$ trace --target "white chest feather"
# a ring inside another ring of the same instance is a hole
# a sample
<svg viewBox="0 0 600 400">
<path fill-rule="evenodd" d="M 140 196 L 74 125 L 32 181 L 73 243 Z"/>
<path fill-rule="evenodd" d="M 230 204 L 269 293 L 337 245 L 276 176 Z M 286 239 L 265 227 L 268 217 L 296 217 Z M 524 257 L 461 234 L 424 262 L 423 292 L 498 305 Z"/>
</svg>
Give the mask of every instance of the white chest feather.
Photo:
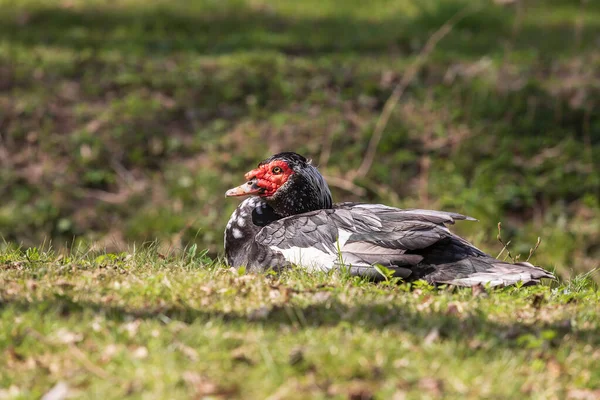
<svg viewBox="0 0 600 400">
<path fill-rule="evenodd" d="M 342 249 L 349 238 L 352 234 L 352 232 L 341 230 L 340 229 L 338 241 L 333 245 L 336 247 L 336 251 L 326 251 L 320 250 L 314 247 L 302 248 L 304 247 L 294 247 L 283 249 L 271 245 L 271 249 L 275 250 L 283 254 L 286 260 L 293 264 L 304 268 L 309 271 L 327 271 L 334 268 L 340 262 L 344 263 L 344 261 L 340 259 L 340 249 Z"/>
</svg>

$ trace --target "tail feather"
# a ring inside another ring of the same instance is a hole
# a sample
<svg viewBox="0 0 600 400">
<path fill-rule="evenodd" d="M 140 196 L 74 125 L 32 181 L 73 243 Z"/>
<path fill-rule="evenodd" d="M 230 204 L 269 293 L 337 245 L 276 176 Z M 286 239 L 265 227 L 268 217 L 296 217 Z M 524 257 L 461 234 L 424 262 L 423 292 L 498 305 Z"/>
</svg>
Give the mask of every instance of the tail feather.
<svg viewBox="0 0 600 400">
<path fill-rule="evenodd" d="M 436 270 L 424 277 L 429 283 L 435 283 L 450 284 L 460 286 L 475 286 L 480 284 L 494 286 L 506 286 L 515 284 L 519 282 L 526 284 L 538 284 L 542 278 L 555 279 L 555 276 L 542 268 L 527 262 L 509 263 L 503 262 L 491 257 L 468 257 L 457 262 L 433 266 Z"/>
</svg>

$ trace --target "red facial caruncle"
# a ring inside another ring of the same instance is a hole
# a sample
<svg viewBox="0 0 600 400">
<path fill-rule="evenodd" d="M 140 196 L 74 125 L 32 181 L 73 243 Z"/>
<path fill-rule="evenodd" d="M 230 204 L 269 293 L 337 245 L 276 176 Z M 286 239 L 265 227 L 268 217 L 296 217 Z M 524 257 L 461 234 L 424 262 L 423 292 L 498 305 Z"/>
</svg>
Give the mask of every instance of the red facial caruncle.
<svg viewBox="0 0 600 400">
<path fill-rule="evenodd" d="M 284 184 L 286 183 L 289 178 L 294 172 L 285 161 L 279 160 L 275 160 L 269 163 L 260 165 L 256 169 L 252 170 L 245 174 L 246 180 L 250 181 L 254 179 L 256 180 L 256 185 L 264 190 L 259 195 L 263 197 L 268 197 L 273 196 L 278 189 Z"/>
</svg>

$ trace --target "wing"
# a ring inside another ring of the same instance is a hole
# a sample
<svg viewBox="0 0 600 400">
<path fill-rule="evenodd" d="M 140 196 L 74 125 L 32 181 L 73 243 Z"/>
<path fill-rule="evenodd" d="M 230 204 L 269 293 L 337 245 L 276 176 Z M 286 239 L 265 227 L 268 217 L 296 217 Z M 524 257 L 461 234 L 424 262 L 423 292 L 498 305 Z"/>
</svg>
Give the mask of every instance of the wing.
<svg viewBox="0 0 600 400">
<path fill-rule="evenodd" d="M 427 210 L 404 210 L 377 204 L 365 204 L 343 203 L 334 208 L 314 211 L 281 219 L 266 226 L 256 235 L 256 241 L 284 254 L 287 260 L 293 263 L 325 270 L 345 265 L 355 269 L 357 274 L 366 275 L 370 269 L 376 274 L 373 264 L 380 264 L 396 270 L 398 276 L 408 276 L 411 272 L 410 267 L 420 262 L 424 258 L 417 254 L 410 254 L 411 251 L 426 248 L 452 235 L 445 225 L 460 219 L 473 219 L 459 214 Z"/>
</svg>

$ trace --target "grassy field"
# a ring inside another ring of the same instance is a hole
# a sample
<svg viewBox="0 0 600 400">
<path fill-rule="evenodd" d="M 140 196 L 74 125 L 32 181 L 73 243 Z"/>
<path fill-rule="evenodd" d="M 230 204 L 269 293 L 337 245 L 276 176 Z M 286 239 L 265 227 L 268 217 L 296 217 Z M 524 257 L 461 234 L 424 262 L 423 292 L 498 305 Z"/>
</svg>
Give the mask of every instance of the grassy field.
<svg viewBox="0 0 600 400">
<path fill-rule="evenodd" d="M 600 233 L 600 107 L 600 2 L 545 0 L 512 3 L 475 0 L 298 1 L 34 0 L 0 0 L 0 238 L 27 247 L 50 241 L 55 249 L 83 241 L 104 250 L 121 251 L 134 244 L 159 239 L 164 249 L 185 247 L 195 243 L 214 257 L 222 251 L 222 230 L 236 202 L 223 200 L 224 190 L 240 183 L 244 173 L 274 151 L 295 150 L 313 158 L 328 177 L 336 200 L 380 202 L 396 206 L 444 209 L 474 216 L 480 224 L 460 224 L 455 228 L 484 249 L 497 255 L 496 224 L 501 220 L 513 252 L 526 254 L 539 235 L 543 241 L 534 261 L 567 277 L 599 267 Z M 364 177 L 354 177 L 387 98 L 418 56 L 431 33 L 468 4 L 472 8 L 433 49 L 395 108 L 377 148 L 375 161 Z"/>
<path fill-rule="evenodd" d="M 600 1 L 359 0 L 0 0 L 0 398 L 99 398 L 241 398 L 245 399 L 342 398 L 518 398 L 595 399 L 600 397 L 600 299 L 597 273 L 583 275 L 600 266 Z M 502 249 L 496 238 L 499 220 L 512 254 L 527 254 L 539 236 L 543 241 L 531 261 L 559 274 L 562 279 L 542 286 L 471 291 L 387 282 L 375 284 L 341 275 L 311 276 L 292 270 L 280 275 L 245 275 L 228 269 L 219 260 L 225 223 L 238 202 L 223 200 L 225 189 L 240 184 L 244 173 L 269 154 L 291 149 L 312 157 L 330 182 L 336 201 L 382 202 L 393 206 L 444 209 L 474 216 L 480 223 L 461 223 L 452 228 L 495 256 Z M 357 173 L 387 99 L 418 59 L 430 35 L 459 11 L 463 16 L 423 61 L 394 110 L 376 148 L 375 161 L 363 176 Z"/>
<path fill-rule="evenodd" d="M 175 256 L 151 250 L 119 254 L 70 253 L 61 256 L 35 249 L 24 251 L 10 250 L 0 253 L 0 398 L 36 398 L 54 388 L 76 398 L 229 398 L 262 399 L 341 398 L 361 399 L 481 398 L 597 399 L 600 394 L 600 292 L 590 279 L 582 277 L 571 281 L 542 286 L 473 291 L 384 282 L 379 285 L 342 275 L 312 276 L 293 270 L 280 275 L 244 275 L 211 262 L 193 247 Z"/>
</svg>

